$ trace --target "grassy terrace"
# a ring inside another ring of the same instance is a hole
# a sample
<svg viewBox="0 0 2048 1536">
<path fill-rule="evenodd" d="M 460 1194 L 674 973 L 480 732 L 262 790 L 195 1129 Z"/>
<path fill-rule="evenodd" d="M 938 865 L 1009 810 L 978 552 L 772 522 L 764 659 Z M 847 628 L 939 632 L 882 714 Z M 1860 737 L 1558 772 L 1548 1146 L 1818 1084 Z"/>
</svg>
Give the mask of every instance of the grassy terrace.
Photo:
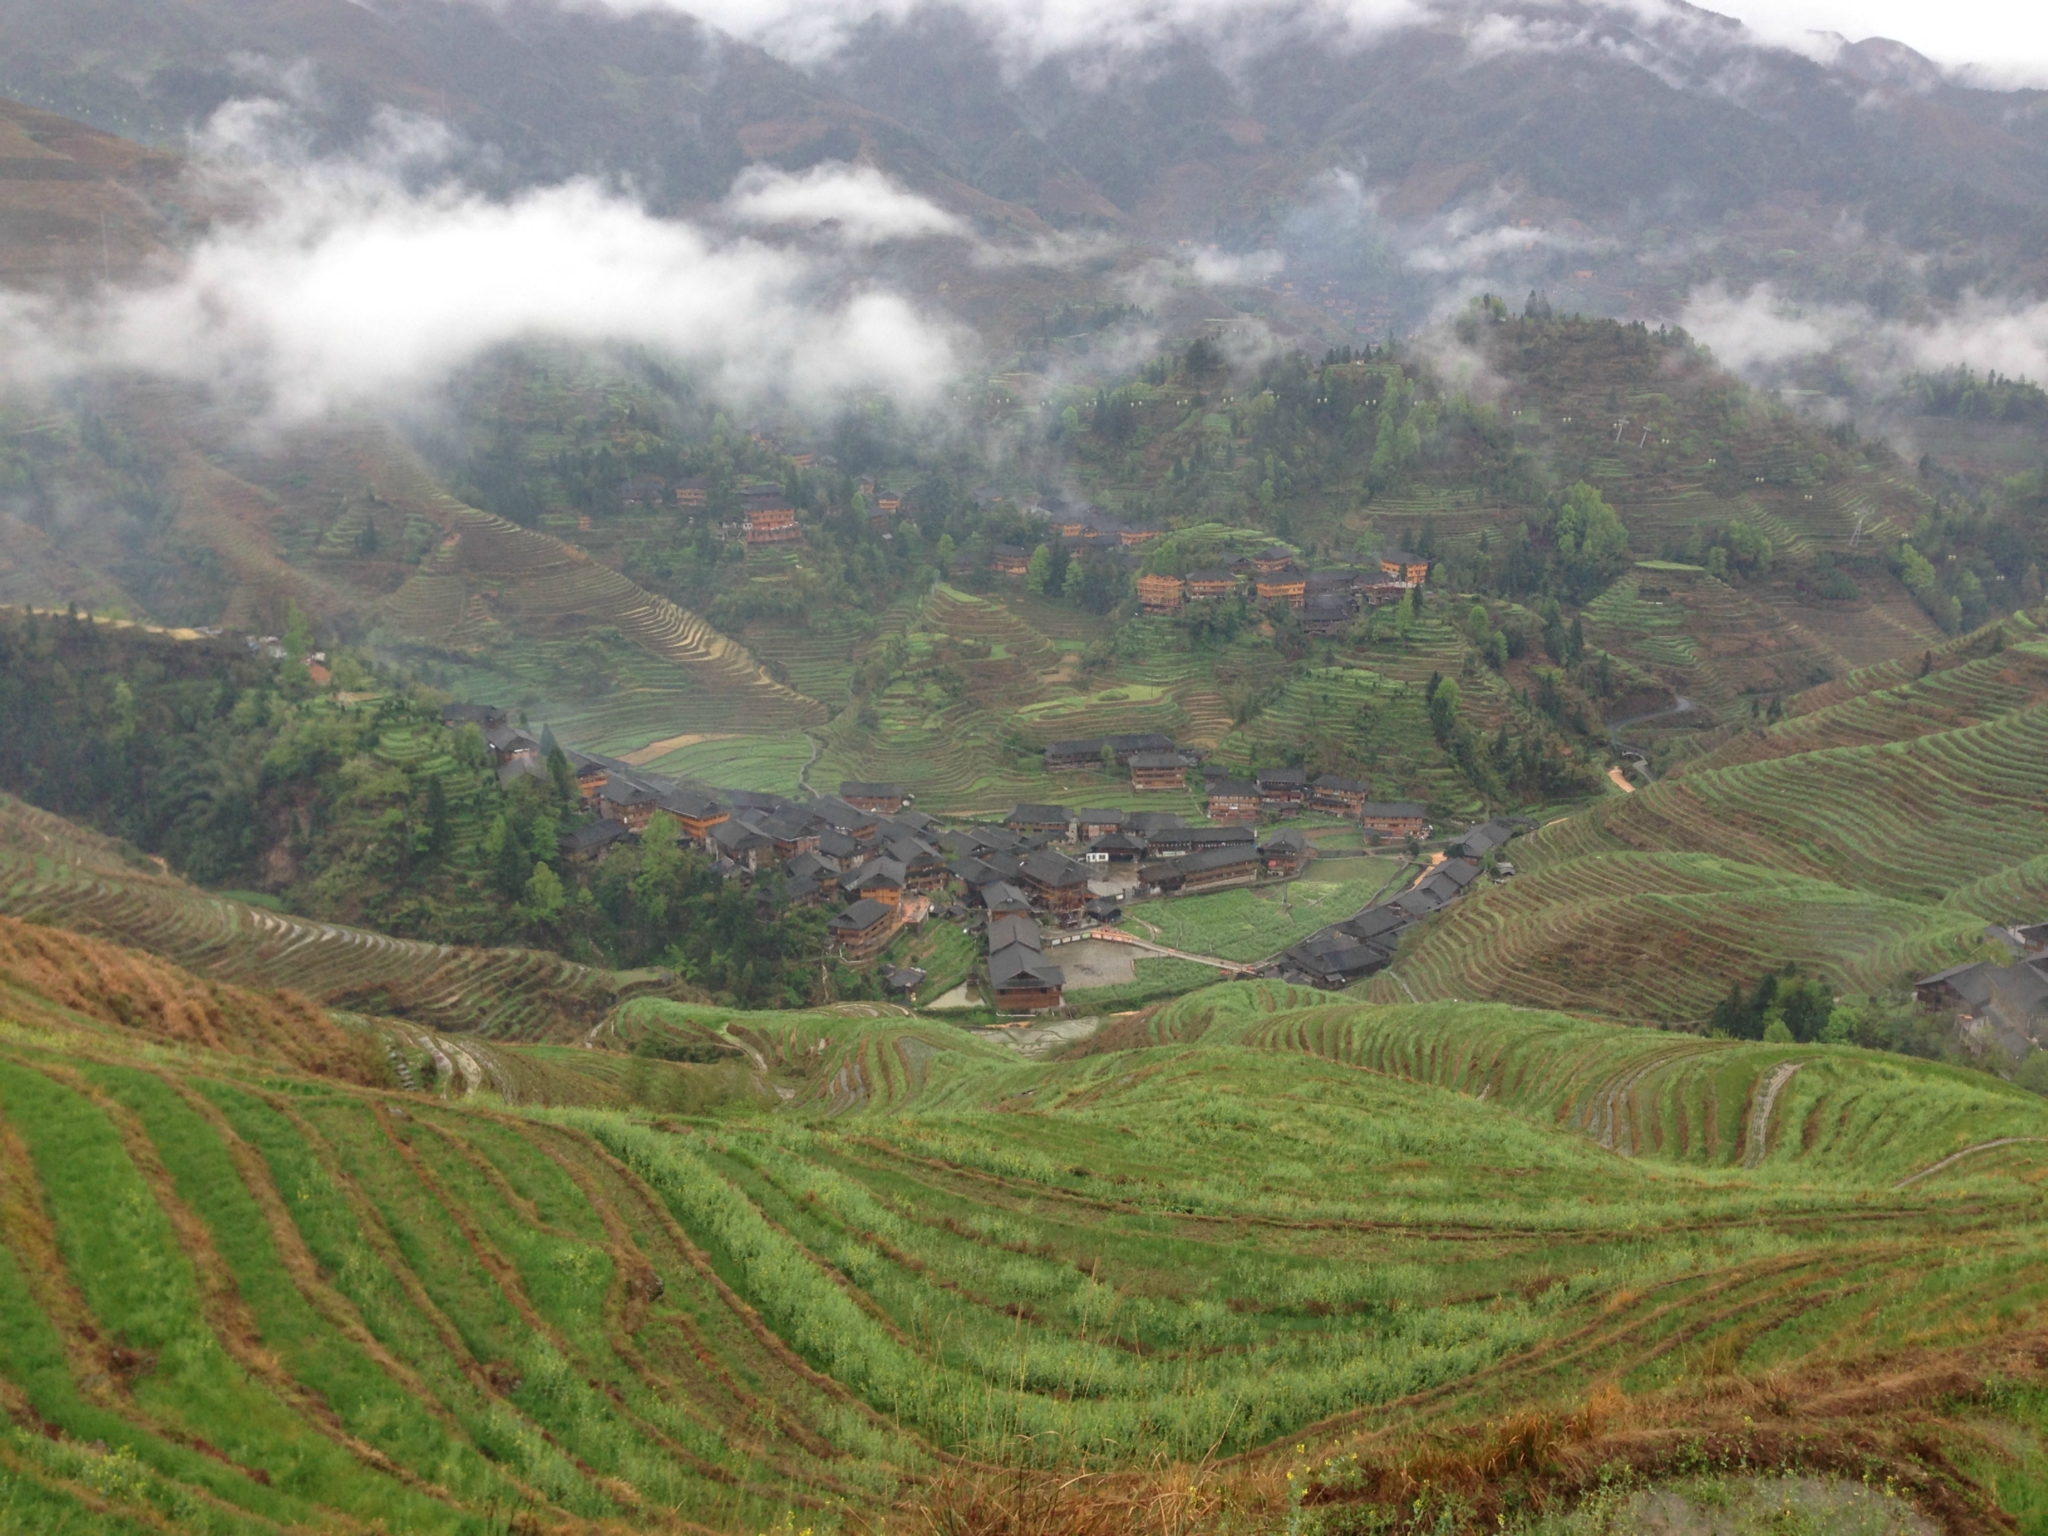
<svg viewBox="0 0 2048 1536">
<path fill-rule="evenodd" d="M 1239 888 L 1202 895 L 1140 903 L 1127 908 L 1122 927 L 1176 949 L 1243 962 L 1263 961 L 1322 927 L 1351 917 L 1395 881 L 1405 867 L 1399 859 L 1347 858 L 1346 879 L 1328 881 L 1317 878 L 1318 863 L 1312 863 L 1305 878 L 1272 886 Z"/>
<path fill-rule="evenodd" d="M 206 892 L 162 872 L 152 863 L 131 864 L 115 843 L 7 797 L 0 797 L 0 913 L 101 936 L 162 955 L 209 976 L 244 985 L 292 990 L 329 1005 L 407 1016 L 440 1028 L 514 1038 L 537 1037 L 594 1025 L 619 995 L 654 984 L 654 976 L 599 971 L 542 951 L 441 946 L 304 918 Z"/>
<path fill-rule="evenodd" d="M 1854 1431 L 1861 1461 L 1915 1493 L 1997 1471 L 1952 1404 L 1990 1371 L 1985 1324 L 2016 1340 L 2048 1299 L 2038 1142 L 1993 1148 L 1897 1189 L 1948 1154 L 2005 1137 L 2048 1137 L 2048 1105 L 1986 1079 L 1847 1049 L 1718 1043 L 1497 1006 L 1375 1007 L 1261 983 L 1213 988 L 1120 1023 L 1065 1059 L 1029 1062 L 973 1036 L 871 1007 L 761 1016 L 643 1001 L 625 1009 L 620 1032 L 722 1040 L 747 1053 L 764 1093 L 711 1066 L 694 1110 L 661 1115 L 438 1102 L 171 1048 L 138 1053 L 118 1029 L 71 1029 L 49 1008 L 1 1034 L 0 1381 L 45 1430 L 4 1444 L 5 1497 L 51 1529 L 263 1531 L 312 1525 L 479 1533 L 507 1516 L 567 1527 L 765 1530 L 787 1509 L 816 1530 L 905 1526 L 991 1463 L 1165 1470 L 1208 1457 L 1237 1531 L 1285 1527 L 1284 1467 L 1372 1464 L 1483 1431 L 1506 1411 L 1574 1410 L 1595 1382 L 1631 1403 L 1629 1433 L 1668 1426 L 1669 1456 L 1765 1374 L 1795 1403 L 1811 1370 L 1851 1371 L 1880 1350 L 1895 1383 L 1938 1364 L 1945 1391 L 1903 1431 L 1841 1402 L 1798 1418 L 1808 1457 Z M 2036 1370 L 2009 1349 L 2001 1453 L 2040 1467 L 2040 1434 L 2017 1408 Z M 1791 1443 L 1761 1418 L 1747 1431 L 1760 1459 Z"/>
</svg>

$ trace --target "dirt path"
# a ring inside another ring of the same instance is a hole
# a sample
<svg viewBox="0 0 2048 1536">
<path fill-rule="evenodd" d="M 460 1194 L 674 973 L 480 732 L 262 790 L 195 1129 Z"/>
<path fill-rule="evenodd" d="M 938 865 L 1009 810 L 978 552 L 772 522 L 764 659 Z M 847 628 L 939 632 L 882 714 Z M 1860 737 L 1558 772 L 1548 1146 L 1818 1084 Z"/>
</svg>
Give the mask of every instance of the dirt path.
<svg viewBox="0 0 2048 1536">
<path fill-rule="evenodd" d="M 1234 974 L 1252 975 L 1255 971 L 1255 965 L 1230 961 L 1214 956 L 1183 951 L 1159 943 L 1138 938 L 1120 929 L 1108 928 L 1088 931 L 1083 937 L 1106 942 L 1127 944 L 1148 954 L 1187 960 L 1206 965 Z M 1078 938 L 1065 942 L 1080 942 Z"/>
<path fill-rule="evenodd" d="M 1635 792 L 1635 786 L 1630 782 L 1621 768 L 1617 766 L 1608 768 L 1607 776 L 1622 792 L 1631 794 Z"/>
<path fill-rule="evenodd" d="M 2048 1138 L 2036 1137 L 2005 1137 L 1984 1142 L 1960 1150 L 1947 1156 L 1926 1168 L 1905 1178 L 1891 1187 L 1895 1190 L 1902 1189 L 1918 1181 L 1941 1171 L 1962 1159 L 1978 1153 L 2010 1145 L 2048 1143 Z"/>
<path fill-rule="evenodd" d="M 644 766 L 672 752 L 701 743 L 734 739 L 738 733 L 686 733 L 653 742 L 622 756 L 620 760 L 632 766 Z"/>
<path fill-rule="evenodd" d="M 1775 1067 L 1760 1088 L 1749 1119 L 1744 1152 L 1744 1166 L 1752 1168 L 1760 1166 L 1767 1152 L 1770 1121 L 1776 1098 L 1802 1066 L 1804 1062 L 1784 1062 Z"/>
<path fill-rule="evenodd" d="M 807 730 L 804 733 L 811 746 L 811 754 L 799 775 L 799 786 L 805 794 L 815 798 L 816 792 L 809 783 L 808 774 L 822 753 L 823 744 L 820 738 Z"/>
</svg>

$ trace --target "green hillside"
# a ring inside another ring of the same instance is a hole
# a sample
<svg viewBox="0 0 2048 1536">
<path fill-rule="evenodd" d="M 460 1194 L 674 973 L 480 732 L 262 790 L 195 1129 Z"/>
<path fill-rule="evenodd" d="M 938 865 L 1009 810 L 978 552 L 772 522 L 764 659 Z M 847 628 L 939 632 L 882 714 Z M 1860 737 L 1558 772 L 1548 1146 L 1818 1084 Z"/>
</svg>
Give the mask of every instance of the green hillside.
<svg viewBox="0 0 2048 1536">
<path fill-rule="evenodd" d="M 521 1108 L 489 1094 L 454 1100 L 302 1075 L 68 1013 L 18 973 L 0 1053 L 0 1389 L 17 1428 L 0 1449 L 0 1504 L 21 1529 L 663 1529 L 904 1529 L 1026 1489 L 1071 1530 L 1144 1498 L 1188 1497 L 1181 1531 L 1352 1530 L 1433 1455 L 1441 1487 L 1515 1522 L 1629 1464 L 1651 1480 L 1740 1465 L 1845 1470 L 1839 1448 L 1927 1510 L 2030 1511 L 2048 1399 L 2024 1349 L 2048 1294 L 2040 1208 L 2048 1107 L 1987 1078 L 1840 1047 L 1751 1047 L 1482 1005 L 1379 1008 L 1261 984 L 1209 989 L 1037 1063 L 954 1030 L 872 1011 L 747 1015 L 644 1000 L 622 1010 L 614 1040 L 721 1047 L 747 1060 L 761 1093 L 729 1076 L 690 1113 Z M 1506 1413 L 1555 1426 L 1532 1461 L 1440 1460 Z M 1882 1406 L 1824 1390 L 1883 1358 L 1891 1387 Z M 1735 1415 L 1766 1391 L 1792 1419 Z"/>
</svg>

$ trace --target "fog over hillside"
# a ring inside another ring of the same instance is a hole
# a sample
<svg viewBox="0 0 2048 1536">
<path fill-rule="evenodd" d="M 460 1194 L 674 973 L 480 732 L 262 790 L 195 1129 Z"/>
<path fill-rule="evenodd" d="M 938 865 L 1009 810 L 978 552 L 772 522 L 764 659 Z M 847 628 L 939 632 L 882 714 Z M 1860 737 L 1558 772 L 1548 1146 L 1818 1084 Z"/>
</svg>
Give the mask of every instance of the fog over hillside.
<svg viewBox="0 0 2048 1536">
<path fill-rule="evenodd" d="M 649 239 L 701 247 L 650 258 L 672 275 L 708 258 L 785 299 L 811 282 L 825 332 L 889 359 L 819 372 L 827 382 L 931 379 L 951 326 L 972 328 L 998 361 L 1075 305 L 1133 304 L 1155 317 L 1150 334 L 1189 334 L 1217 316 L 1310 346 L 1359 344 L 1417 328 L 1477 290 L 1542 291 L 1555 308 L 1684 323 L 1744 365 L 1778 369 L 1803 346 L 1855 342 L 1857 375 L 1958 361 L 2038 373 L 2048 121 L 2033 90 L 1998 90 L 1883 39 L 1848 44 L 1776 8 L 1759 29 L 1683 4 L 1180 1 L 1125 9 L 1060 4 L 806 5 L 720 0 L 701 5 L 314 1 L 291 11 L 108 0 L 58 7 L 0 4 L 0 90 L 124 135 L 209 157 L 256 102 L 274 117 L 263 161 L 322 168 L 241 236 L 216 229 L 196 251 L 190 282 L 231 281 L 235 261 L 288 248 L 309 282 L 308 220 L 320 226 L 319 270 L 357 261 L 384 303 L 349 319 L 419 330 L 417 366 L 520 333 L 534 317 L 473 292 L 437 296 L 431 260 L 402 306 L 376 276 L 382 232 L 401 211 L 414 239 L 464 216 L 529 232 L 554 216 L 592 244 L 642 218 Z M 623 306 L 639 313 L 627 245 L 550 255 L 522 237 L 534 264 L 513 286 L 554 306 L 562 335 L 609 338 L 618 330 L 572 300 L 610 270 Z M 758 331 L 699 326 L 686 309 L 649 322 L 656 344 L 687 324 L 735 383 L 770 372 Z M 395 122 L 436 139 L 382 190 Z M 863 277 L 849 288 L 829 274 L 857 248 Z M 260 354 L 322 348 L 305 336 L 257 344 Z M 766 242 L 703 244 L 707 227 Z"/>
</svg>

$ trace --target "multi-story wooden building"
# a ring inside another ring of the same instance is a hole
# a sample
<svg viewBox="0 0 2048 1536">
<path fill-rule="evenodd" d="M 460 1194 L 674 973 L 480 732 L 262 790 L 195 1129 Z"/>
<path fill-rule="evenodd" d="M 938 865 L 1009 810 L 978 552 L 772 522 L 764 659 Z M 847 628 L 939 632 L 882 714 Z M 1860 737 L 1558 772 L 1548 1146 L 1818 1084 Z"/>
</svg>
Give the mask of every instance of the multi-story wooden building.
<svg viewBox="0 0 2048 1536">
<path fill-rule="evenodd" d="M 1326 774 L 1318 777 L 1310 791 L 1310 804 L 1313 809 L 1351 817 L 1358 816 L 1370 793 L 1370 787 L 1366 782 L 1340 775 Z"/>
<path fill-rule="evenodd" d="M 1237 577 L 1227 569 L 1210 568 L 1196 571 L 1188 576 L 1186 582 L 1187 595 L 1192 600 L 1216 600 L 1234 597 L 1238 591 Z"/>
<path fill-rule="evenodd" d="M 1427 806 L 1417 802 L 1362 802 L 1357 813 L 1362 826 L 1368 831 L 1388 835 L 1422 837 L 1428 832 Z"/>
<path fill-rule="evenodd" d="M 1186 590 L 1180 577 L 1147 574 L 1139 577 L 1136 584 L 1140 605 L 1145 613 L 1159 615 L 1175 613 L 1183 606 Z"/>
<path fill-rule="evenodd" d="M 1283 604 L 1294 609 L 1303 609 L 1306 603 L 1306 573 L 1296 566 L 1291 565 L 1269 572 L 1262 569 L 1255 579 L 1255 591 L 1259 602 L 1269 604 Z"/>
<path fill-rule="evenodd" d="M 1303 807 L 1307 799 L 1307 777 L 1304 769 L 1296 767 L 1272 767 L 1258 770 L 1255 777 L 1262 810 L 1281 815 L 1291 814 Z"/>
<path fill-rule="evenodd" d="M 1260 791 L 1255 783 L 1225 779 L 1213 779 L 1206 786 L 1206 810 L 1210 819 L 1219 823 L 1256 821 L 1261 811 Z"/>
<path fill-rule="evenodd" d="M 899 926 L 899 915 L 896 907 L 870 898 L 862 898 L 829 920 L 827 926 L 832 941 L 849 964 L 861 964 L 870 961 L 880 954 L 894 936 Z"/>
<path fill-rule="evenodd" d="M 1038 849 L 1023 859 L 1020 873 L 1024 888 L 1035 905 L 1050 913 L 1062 916 L 1080 912 L 1089 898 L 1087 866 L 1050 849 Z"/>
<path fill-rule="evenodd" d="M 839 798 L 859 810 L 890 816 L 900 813 L 912 798 L 903 785 L 891 782 L 846 780 L 840 784 Z"/>
<path fill-rule="evenodd" d="M 1411 586 L 1421 586 L 1427 582 L 1432 563 L 1428 558 L 1397 550 L 1384 552 L 1380 558 L 1380 570 L 1386 578 Z"/>
<path fill-rule="evenodd" d="M 1028 918 L 999 916 L 990 921 L 988 967 L 994 1007 L 1003 1012 L 1042 1012 L 1063 1006 L 1064 970 L 1045 961 L 1039 927 Z"/>
<path fill-rule="evenodd" d="M 730 808 L 709 795 L 687 790 L 676 790 L 660 797 L 658 807 L 677 818 L 682 836 L 701 845 L 714 828 L 728 821 L 731 815 Z"/>
<path fill-rule="evenodd" d="M 1129 758 L 1132 787 L 1137 790 L 1180 790 L 1186 787 L 1186 760 L 1179 752 L 1137 752 Z"/>
</svg>

